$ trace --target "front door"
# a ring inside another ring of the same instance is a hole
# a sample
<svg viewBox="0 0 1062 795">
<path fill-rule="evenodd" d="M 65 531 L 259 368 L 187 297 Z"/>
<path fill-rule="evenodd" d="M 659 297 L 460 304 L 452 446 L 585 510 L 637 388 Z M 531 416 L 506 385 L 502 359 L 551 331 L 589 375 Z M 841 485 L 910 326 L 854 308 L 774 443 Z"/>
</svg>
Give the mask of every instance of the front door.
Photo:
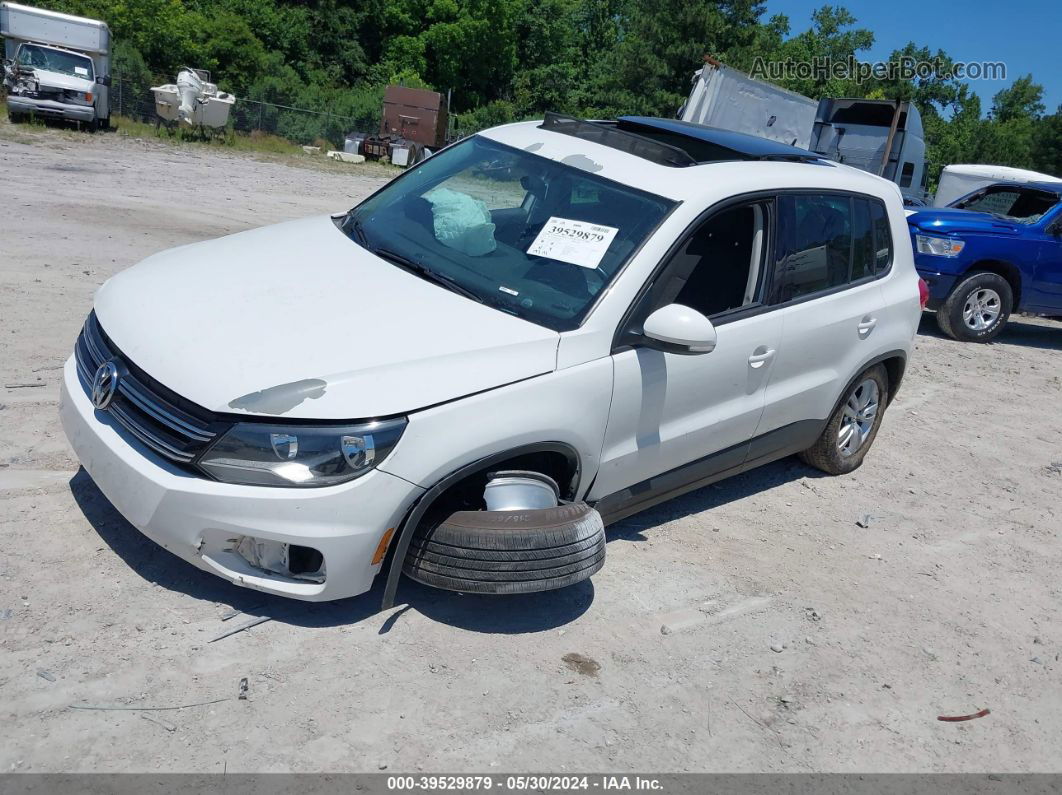
<svg viewBox="0 0 1062 795">
<path fill-rule="evenodd" d="M 733 206 L 717 212 L 695 227 L 670 258 L 650 294 L 642 301 L 631 324 L 636 326 L 658 307 L 675 302 L 698 310 L 714 322 L 718 336 L 716 348 L 707 354 L 688 355 L 659 351 L 637 343 L 614 352 L 614 390 L 599 471 L 589 498 L 598 499 L 696 461 L 722 471 L 742 464 L 763 410 L 765 388 L 781 342 L 781 317 L 763 307 L 762 295 L 773 204 L 767 201 Z"/>
<path fill-rule="evenodd" d="M 1033 311 L 1062 315 L 1062 209 L 1057 208 L 1052 216 L 1044 221 L 1044 231 L 1038 246 L 1038 253 L 1034 269 L 1030 294 L 1023 303 Z"/>
</svg>

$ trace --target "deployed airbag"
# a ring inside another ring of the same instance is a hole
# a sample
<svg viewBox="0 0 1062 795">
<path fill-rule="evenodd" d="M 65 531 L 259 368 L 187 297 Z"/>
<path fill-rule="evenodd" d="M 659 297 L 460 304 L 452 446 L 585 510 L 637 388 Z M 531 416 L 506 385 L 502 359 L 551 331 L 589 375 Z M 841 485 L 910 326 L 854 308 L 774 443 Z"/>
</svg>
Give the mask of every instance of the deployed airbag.
<svg viewBox="0 0 1062 795">
<path fill-rule="evenodd" d="M 495 226 L 484 202 L 464 193 L 447 188 L 439 188 L 426 195 L 432 206 L 434 235 L 440 243 L 470 256 L 480 256 L 494 251 L 497 245 L 494 236 Z"/>
</svg>

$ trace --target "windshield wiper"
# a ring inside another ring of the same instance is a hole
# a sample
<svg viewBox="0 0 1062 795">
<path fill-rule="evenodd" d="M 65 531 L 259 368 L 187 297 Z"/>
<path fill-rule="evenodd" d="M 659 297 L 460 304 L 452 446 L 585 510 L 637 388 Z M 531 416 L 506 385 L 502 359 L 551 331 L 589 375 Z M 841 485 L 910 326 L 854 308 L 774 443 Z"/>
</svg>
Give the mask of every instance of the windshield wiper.
<svg viewBox="0 0 1062 795">
<path fill-rule="evenodd" d="M 483 298 L 462 285 L 450 277 L 432 270 L 424 265 L 398 253 L 385 248 L 370 249 L 371 252 L 426 280 L 430 281 L 465 297 L 480 303 L 486 303 Z"/>
<path fill-rule="evenodd" d="M 361 222 L 353 212 L 349 212 L 343 222 L 344 231 L 352 230 L 356 238 L 356 243 L 369 250 L 368 239 Z"/>
</svg>

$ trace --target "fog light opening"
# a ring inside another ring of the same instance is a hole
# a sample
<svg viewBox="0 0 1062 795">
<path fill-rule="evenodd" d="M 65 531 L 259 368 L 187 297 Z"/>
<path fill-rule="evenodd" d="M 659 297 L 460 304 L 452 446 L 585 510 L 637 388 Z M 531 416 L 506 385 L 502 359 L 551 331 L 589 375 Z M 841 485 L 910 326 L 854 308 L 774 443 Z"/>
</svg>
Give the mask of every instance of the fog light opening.
<svg viewBox="0 0 1062 795">
<path fill-rule="evenodd" d="M 249 536 L 242 536 L 233 550 L 252 566 L 269 573 L 296 580 L 320 583 L 325 581 L 325 566 L 322 553 L 314 548 L 261 539 Z"/>
<path fill-rule="evenodd" d="M 323 570 L 324 564 L 323 555 L 317 550 L 310 547 L 292 545 L 288 546 L 288 567 L 293 576 L 314 575 L 320 574 L 323 581 Z"/>
</svg>

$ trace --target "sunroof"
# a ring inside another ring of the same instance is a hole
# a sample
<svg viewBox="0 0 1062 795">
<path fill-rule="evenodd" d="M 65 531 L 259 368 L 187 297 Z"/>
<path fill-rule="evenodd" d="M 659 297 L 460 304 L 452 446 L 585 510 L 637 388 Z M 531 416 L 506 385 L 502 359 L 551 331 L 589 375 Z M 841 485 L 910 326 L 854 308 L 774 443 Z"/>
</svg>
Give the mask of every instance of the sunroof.
<svg viewBox="0 0 1062 795">
<path fill-rule="evenodd" d="M 695 165 L 697 161 L 686 151 L 669 143 L 656 140 L 618 128 L 615 122 L 591 122 L 560 114 L 547 112 L 540 128 L 588 140 L 635 155 L 659 164 L 676 167 Z"/>
<path fill-rule="evenodd" d="M 822 157 L 811 152 L 764 138 L 677 120 L 643 117 L 624 116 L 614 121 L 586 121 L 559 114 L 547 113 L 541 128 L 563 133 L 621 150 L 662 165 L 680 167 L 720 161 L 783 160 L 810 162 L 820 161 Z"/>
</svg>

